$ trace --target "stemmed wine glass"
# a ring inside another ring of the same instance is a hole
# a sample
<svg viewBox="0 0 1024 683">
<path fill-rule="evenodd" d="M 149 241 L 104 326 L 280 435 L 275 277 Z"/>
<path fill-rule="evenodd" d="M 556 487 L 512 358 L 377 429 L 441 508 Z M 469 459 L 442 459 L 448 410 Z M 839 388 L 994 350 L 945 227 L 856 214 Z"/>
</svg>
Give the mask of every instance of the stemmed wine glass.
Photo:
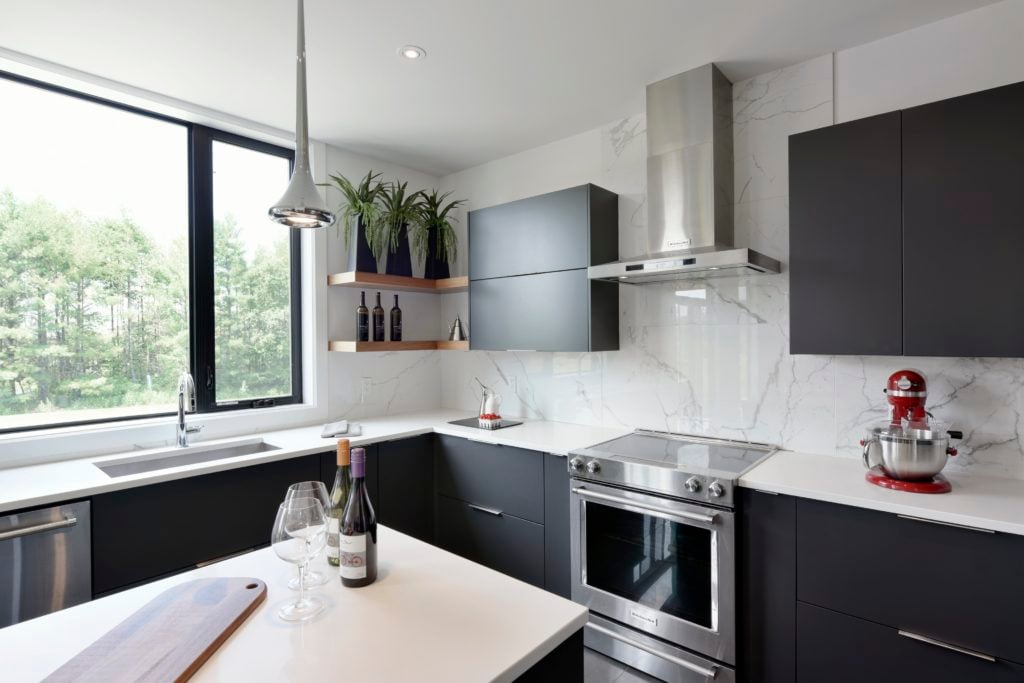
<svg viewBox="0 0 1024 683">
<path fill-rule="evenodd" d="M 325 514 L 329 515 L 332 505 L 326 486 L 321 481 L 306 481 L 290 485 L 286 493 L 285 502 L 293 498 L 312 498 L 318 500 L 323 507 Z M 308 587 L 324 585 L 330 580 L 327 575 L 319 571 L 309 569 L 308 563 L 316 556 L 312 555 L 307 562 L 305 577 L 305 585 Z M 298 577 L 294 577 L 288 581 L 288 587 L 294 590 L 299 588 Z"/>
<path fill-rule="evenodd" d="M 281 559 L 297 565 L 299 570 L 297 599 L 287 602 L 278 609 L 278 616 L 287 621 L 304 621 L 316 616 L 324 607 L 324 603 L 314 596 L 307 597 L 305 593 L 305 573 L 308 560 L 325 548 L 327 522 L 326 515 L 320 502 L 314 498 L 304 497 L 293 497 L 280 505 L 275 521 L 272 534 L 272 548 Z"/>
</svg>

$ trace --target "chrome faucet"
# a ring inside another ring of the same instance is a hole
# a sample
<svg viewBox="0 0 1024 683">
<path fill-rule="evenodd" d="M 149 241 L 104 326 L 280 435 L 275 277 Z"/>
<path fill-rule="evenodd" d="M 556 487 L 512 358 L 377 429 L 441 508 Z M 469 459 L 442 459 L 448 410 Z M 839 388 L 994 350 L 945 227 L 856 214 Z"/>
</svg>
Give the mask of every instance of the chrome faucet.
<svg viewBox="0 0 1024 683">
<path fill-rule="evenodd" d="M 186 426 L 185 419 L 185 414 L 189 412 L 195 412 L 196 406 L 195 386 L 194 381 L 189 372 L 185 371 L 180 375 L 178 389 L 178 409 L 176 429 L 176 438 L 178 447 L 188 447 L 188 434 L 199 432 L 203 426 Z"/>
</svg>

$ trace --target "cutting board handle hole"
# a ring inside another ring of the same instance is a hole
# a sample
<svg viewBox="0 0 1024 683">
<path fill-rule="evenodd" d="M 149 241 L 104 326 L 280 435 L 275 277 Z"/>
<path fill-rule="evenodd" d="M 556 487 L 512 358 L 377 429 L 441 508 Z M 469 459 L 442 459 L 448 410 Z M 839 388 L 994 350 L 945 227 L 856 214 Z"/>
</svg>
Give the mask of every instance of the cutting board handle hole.
<svg viewBox="0 0 1024 683">
<path fill-rule="evenodd" d="M 246 589 L 255 589 L 259 587 L 257 583 L 252 583 L 245 586 Z"/>
</svg>

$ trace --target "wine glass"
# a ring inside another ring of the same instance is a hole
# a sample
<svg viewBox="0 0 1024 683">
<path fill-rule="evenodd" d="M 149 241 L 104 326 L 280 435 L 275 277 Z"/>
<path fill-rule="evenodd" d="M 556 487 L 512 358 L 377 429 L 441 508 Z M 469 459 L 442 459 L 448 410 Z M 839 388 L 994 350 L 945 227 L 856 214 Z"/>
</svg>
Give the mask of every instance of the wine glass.
<svg viewBox="0 0 1024 683">
<path fill-rule="evenodd" d="M 324 603 L 314 596 L 307 597 L 305 593 L 305 576 L 306 566 L 310 558 L 322 550 L 326 543 L 326 515 L 320 502 L 314 498 L 304 497 L 294 497 L 280 504 L 274 524 L 272 535 L 272 546 L 274 551 L 281 559 L 297 565 L 299 571 L 297 599 L 287 602 L 279 608 L 278 615 L 285 621 L 305 621 L 323 611 Z"/>
<path fill-rule="evenodd" d="M 329 515 L 332 505 L 328 490 L 322 481 L 305 481 L 290 485 L 286 493 L 285 502 L 293 498 L 312 498 L 318 500 L 323 507 L 325 514 Z M 325 573 L 309 569 L 307 561 L 305 584 L 308 587 L 324 585 L 328 582 L 329 578 Z M 297 576 L 288 581 L 288 587 L 294 590 L 299 588 Z M 315 555 L 310 557 L 310 561 L 314 559 Z"/>
</svg>

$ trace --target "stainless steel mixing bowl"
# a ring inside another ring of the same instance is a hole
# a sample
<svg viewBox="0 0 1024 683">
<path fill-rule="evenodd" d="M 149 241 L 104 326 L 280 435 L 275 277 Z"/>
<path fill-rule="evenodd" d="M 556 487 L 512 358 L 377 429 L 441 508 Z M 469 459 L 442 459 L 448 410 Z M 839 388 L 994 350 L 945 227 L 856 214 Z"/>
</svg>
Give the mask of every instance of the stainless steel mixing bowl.
<svg viewBox="0 0 1024 683">
<path fill-rule="evenodd" d="M 909 481 L 930 480 L 943 469 L 950 455 L 956 455 L 956 449 L 949 446 L 950 438 L 948 432 L 917 429 L 873 428 L 863 443 L 863 459 L 865 467 L 870 468 L 877 466 L 889 477 Z"/>
</svg>

